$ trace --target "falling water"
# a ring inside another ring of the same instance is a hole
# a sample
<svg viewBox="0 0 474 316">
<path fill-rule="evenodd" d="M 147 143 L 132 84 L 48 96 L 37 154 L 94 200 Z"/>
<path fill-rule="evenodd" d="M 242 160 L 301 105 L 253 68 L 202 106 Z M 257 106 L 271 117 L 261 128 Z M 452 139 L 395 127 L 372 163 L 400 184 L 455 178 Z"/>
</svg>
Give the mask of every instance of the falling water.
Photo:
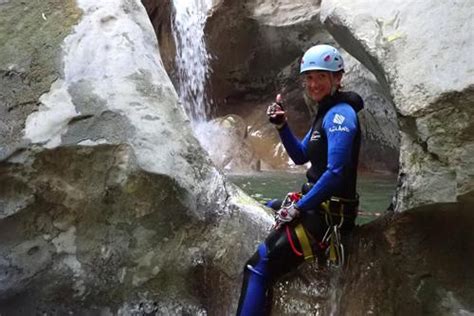
<svg viewBox="0 0 474 316">
<path fill-rule="evenodd" d="M 212 6 L 212 0 L 173 0 L 175 11 L 175 15 L 173 23 L 173 34 L 176 45 L 176 64 L 178 75 L 178 92 L 182 102 L 188 115 L 194 124 L 198 123 L 205 122 L 210 111 L 210 107 L 207 101 L 205 90 L 206 81 L 209 75 L 209 55 L 207 51 L 204 36 L 204 29 L 209 10 Z"/>
</svg>

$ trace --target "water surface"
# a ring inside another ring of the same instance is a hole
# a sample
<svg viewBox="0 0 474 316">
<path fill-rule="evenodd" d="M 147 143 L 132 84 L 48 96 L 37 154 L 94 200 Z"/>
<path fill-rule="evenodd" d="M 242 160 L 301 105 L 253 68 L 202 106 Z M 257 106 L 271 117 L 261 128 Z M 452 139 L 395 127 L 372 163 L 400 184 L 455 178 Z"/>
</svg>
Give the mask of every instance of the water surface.
<svg viewBox="0 0 474 316">
<path fill-rule="evenodd" d="M 238 175 L 228 175 L 229 179 L 241 188 L 248 194 L 258 201 L 264 203 L 269 200 L 275 198 L 283 198 L 287 192 L 300 192 L 302 184 L 306 182 L 305 174 L 301 173 L 280 172 L 260 172 L 252 174 Z M 396 185 L 396 175 L 374 174 L 359 174 L 357 189 L 360 196 L 360 204 L 359 209 L 363 211 L 359 216 L 357 220 L 359 224 L 372 220 L 377 217 L 371 214 L 383 213 L 390 204 Z"/>
</svg>

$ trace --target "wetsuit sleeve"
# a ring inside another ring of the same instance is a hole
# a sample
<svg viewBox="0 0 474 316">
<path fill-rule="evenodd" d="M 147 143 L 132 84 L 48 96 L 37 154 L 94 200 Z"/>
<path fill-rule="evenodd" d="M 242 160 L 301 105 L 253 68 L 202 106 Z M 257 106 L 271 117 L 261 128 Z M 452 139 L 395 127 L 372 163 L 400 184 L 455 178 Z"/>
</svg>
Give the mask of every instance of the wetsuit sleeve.
<svg viewBox="0 0 474 316">
<path fill-rule="evenodd" d="M 309 161 L 308 156 L 307 158 L 306 151 L 307 145 L 311 135 L 311 130 L 307 133 L 303 140 L 301 141 L 296 138 L 287 124 L 279 130 L 279 134 L 283 144 L 288 154 L 295 164 L 300 165 L 305 163 Z"/>
<path fill-rule="evenodd" d="M 354 110 L 348 104 L 341 104 L 334 107 L 325 115 L 322 126 L 327 137 L 328 149 L 328 161 L 326 170 L 313 187 L 296 205 L 299 209 L 304 210 L 314 209 L 324 201 L 328 199 L 337 189 L 344 185 L 343 180 L 343 171 L 344 167 L 351 163 L 353 143 L 358 130 L 357 116 Z"/>
</svg>

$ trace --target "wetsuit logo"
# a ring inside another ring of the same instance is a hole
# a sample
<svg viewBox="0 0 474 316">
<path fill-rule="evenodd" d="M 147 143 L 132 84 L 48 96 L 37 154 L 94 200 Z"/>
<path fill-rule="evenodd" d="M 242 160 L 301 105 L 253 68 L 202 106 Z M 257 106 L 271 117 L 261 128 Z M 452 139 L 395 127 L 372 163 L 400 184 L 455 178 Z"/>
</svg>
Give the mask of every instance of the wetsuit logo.
<svg viewBox="0 0 474 316">
<path fill-rule="evenodd" d="M 320 139 L 321 137 L 320 133 L 318 132 L 320 131 L 314 131 L 311 136 L 310 141 L 315 141 Z"/>
<path fill-rule="evenodd" d="M 341 125 L 345 121 L 345 117 L 344 116 L 339 114 L 335 114 L 333 121 L 333 123 Z"/>
<path fill-rule="evenodd" d="M 349 133 L 350 131 L 348 127 L 344 126 L 333 126 L 329 128 L 329 132 L 331 133 L 336 132 L 345 132 Z"/>
</svg>

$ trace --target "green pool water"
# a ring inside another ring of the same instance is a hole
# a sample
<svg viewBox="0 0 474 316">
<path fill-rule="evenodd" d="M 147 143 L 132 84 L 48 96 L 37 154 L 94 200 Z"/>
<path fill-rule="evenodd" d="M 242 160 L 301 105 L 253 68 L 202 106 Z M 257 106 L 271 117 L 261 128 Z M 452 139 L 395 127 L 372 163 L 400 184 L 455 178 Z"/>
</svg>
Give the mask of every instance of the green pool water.
<svg viewBox="0 0 474 316">
<path fill-rule="evenodd" d="M 283 198 L 287 192 L 291 192 L 300 191 L 302 184 L 306 182 L 305 174 L 299 173 L 277 172 L 259 172 L 259 173 L 240 175 L 228 175 L 228 178 L 248 194 L 258 201 L 263 203 L 274 198 Z M 360 204 L 359 209 L 364 211 L 364 215 L 359 215 L 357 222 L 360 224 L 373 220 L 377 217 L 371 214 L 384 212 L 390 204 L 394 192 L 396 187 L 396 175 L 374 174 L 359 174 L 358 183 L 358 190 L 360 197 Z"/>
</svg>

